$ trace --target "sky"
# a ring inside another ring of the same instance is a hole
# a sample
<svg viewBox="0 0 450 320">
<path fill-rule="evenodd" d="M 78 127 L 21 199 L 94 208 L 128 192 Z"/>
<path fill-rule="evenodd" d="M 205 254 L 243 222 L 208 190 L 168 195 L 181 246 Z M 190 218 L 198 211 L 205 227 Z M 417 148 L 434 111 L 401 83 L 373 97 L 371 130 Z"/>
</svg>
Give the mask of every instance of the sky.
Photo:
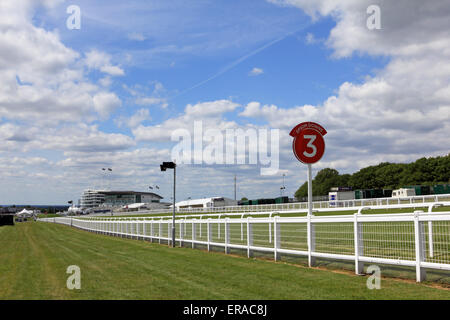
<svg viewBox="0 0 450 320">
<path fill-rule="evenodd" d="M 295 159 L 289 132 L 297 124 L 307 121 L 317 122 L 327 129 L 325 155 L 313 168 L 313 172 L 329 167 L 344 173 L 352 173 L 364 167 L 382 162 L 410 162 L 422 157 L 447 155 L 450 149 L 450 9 L 447 0 L 250 0 L 242 1 L 202 0 L 189 1 L 137 0 L 123 1 L 5 0 L 0 3 L 0 183 L 0 204 L 64 204 L 71 200 L 77 201 L 84 189 L 96 188 L 156 191 L 168 202 L 172 196 L 172 171 L 160 172 L 159 163 L 174 160 L 174 150 L 181 140 L 174 140 L 177 133 L 191 134 L 191 144 L 202 142 L 203 153 L 220 144 L 206 133 L 225 136 L 226 130 L 278 133 L 277 141 L 268 140 L 273 159 L 279 160 L 269 175 L 261 173 L 268 164 L 260 157 L 251 163 L 250 150 L 261 150 L 261 143 L 244 145 L 247 157 L 232 163 L 208 162 L 205 157 L 196 163 L 183 162 L 177 158 L 177 200 L 215 196 L 234 197 L 234 176 L 237 175 L 237 198 L 278 197 L 284 180 L 285 195 L 291 197 L 306 178 L 306 166 Z M 204 136 L 194 136 L 195 123 L 202 125 Z M 69 6 L 78 7 L 80 15 L 76 16 Z M 368 8 L 374 5 L 379 9 L 379 15 Z"/>
</svg>

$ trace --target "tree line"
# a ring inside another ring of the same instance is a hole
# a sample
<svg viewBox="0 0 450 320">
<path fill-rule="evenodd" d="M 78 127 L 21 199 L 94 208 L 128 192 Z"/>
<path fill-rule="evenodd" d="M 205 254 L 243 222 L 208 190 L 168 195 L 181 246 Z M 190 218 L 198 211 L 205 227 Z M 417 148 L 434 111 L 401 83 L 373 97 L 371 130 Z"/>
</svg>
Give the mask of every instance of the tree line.
<svg viewBox="0 0 450 320">
<path fill-rule="evenodd" d="M 313 196 L 327 195 L 331 187 L 351 187 L 355 190 L 362 189 L 397 189 L 404 186 L 413 185 L 426 185 L 445 184 L 450 182 L 450 153 L 446 156 L 442 156 L 426 158 L 421 158 L 411 163 L 406 164 L 402 163 L 394 163 L 384 162 L 377 165 L 364 168 L 352 174 L 340 174 L 337 170 L 330 168 L 326 168 L 319 171 L 313 180 Z M 295 197 L 299 199 L 307 196 L 307 181 L 295 192 Z"/>
</svg>

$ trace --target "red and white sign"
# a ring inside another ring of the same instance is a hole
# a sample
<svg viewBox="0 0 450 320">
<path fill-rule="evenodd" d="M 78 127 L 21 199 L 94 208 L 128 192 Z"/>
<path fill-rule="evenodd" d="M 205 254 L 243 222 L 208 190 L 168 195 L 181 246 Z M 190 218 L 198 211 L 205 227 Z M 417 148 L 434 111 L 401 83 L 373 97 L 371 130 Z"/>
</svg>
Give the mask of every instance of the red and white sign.
<svg viewBox="0 0 450 320">
<path fill-rule="evenodd" d="M 325 149 L 325 143 L 323 137 L 327 132 L 323 127 L 316 123 L 312 122 L 303 122 L 293 128 L 290 134 L 294 138 L 293 143 L 293 151 L 297 159 L 301 162 L 307 164 L 312 164 L 318 162 L 322 157 L 324 153 Z"/>
</svg>

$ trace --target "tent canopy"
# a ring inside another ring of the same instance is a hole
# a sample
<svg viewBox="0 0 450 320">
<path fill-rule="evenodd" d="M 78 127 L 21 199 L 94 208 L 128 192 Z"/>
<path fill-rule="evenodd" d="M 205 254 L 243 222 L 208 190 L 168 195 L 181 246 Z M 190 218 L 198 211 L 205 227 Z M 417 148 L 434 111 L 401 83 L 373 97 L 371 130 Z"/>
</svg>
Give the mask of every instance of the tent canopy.
<svg viewBox="0 0 450 320">
<path fill-rule="evenodd" d="M 33 211 L 25 209 L 23 209 L 23 210 L 17 213 L 17 215 L 20 215 L 31 214 L 29 215 L 33 214 Z"/>
</svg>

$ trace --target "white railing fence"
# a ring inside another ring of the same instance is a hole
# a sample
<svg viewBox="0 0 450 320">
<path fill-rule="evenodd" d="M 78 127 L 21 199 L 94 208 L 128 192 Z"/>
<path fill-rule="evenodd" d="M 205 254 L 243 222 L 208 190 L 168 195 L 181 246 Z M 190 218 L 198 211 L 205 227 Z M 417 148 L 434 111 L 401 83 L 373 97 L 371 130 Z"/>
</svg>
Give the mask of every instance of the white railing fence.
<svg viewBox="0 0 450 320">
<path fill-rule="evenodd" d="M 414 196 L 402 198 L 381 198 L 363 199 L 343 200 L 317 201 L 313 202 L 313 209 L 353 208 L 363 206 L 383 206 L 390 205 L 415 204 L 448 201 L 450 200 L 450 194 L 437 194 L 435 195 Z M 177 208 L 177 213 L 200 213 L 213 212 L 222 213 L 243 212 L 241 213 L 268 211 L 293 210 L 308 210 L 308 202 L 294 202 L 292 203 L 258 205 L 245 205 L 220 207 L 198 208 Z M 155 209 L 153 210 L 145 210 L 125 212 L 114 212 L 114 215 L 141 214 L 168 214 L 172 213 L 172 209 Z M 103 214 L 95 214 L 99 216 Z"/>
<path fill-rule="evenodd" d="M 375 209 L 380 210 L 384 210 L 407 209 L 411 210 L 423 208 L 427 208 L 430 213 L 434 207 L 442 206 L 450 207 L 450 201 L 444 201 L 446 202 L 422 203 L 386 205 L 362 206 L 347 208 L 325 208 L 313 209 L 313 213 L 324 214 L 341 214 L 343 213 L 352 214 L 348 212 Z M 226 217 L 235 218 L 239 217 L 244 218 L 245 216 L 256 217 L 266 216 L 271 217 L 276 215 L 281 216 L 300 216 L 308 214 L 308 209 L 298 209 L 296 210 L 288 210 L 270 211 L 252 212 L 210 213 L 182 215 L 178 211 L 176 214 L 176 219 L 190 219 L 197 218 L 201 219 L 210 218 L 224 218 Z M 83 216 L 82 219 L 104 220 L 117 219 L 129 220 L 132 219 L 140 219 L 144 220 L 151 219 L 153 220 L 158 219 L 172 219 L 172 212 L 170 215 L 133 216 L 133 215 L 124 217 L 118 216 Z"/>
<path fill-rule="evenodd" d="M 433 212 L 432 208 L 441 204 L 430 204 L 428 212 L 418 211 L 413 213 L 389 214 L 361 214 L 363 207 L 354 215 L 313 216 L 299 217 L 285 217 L 273 216 L 261 218 L 213 218 L 201 219 L 184 217 L 176 220 L 176 241 L 179 245 L 190 244 L 194 248 L 198 245 L 205 245 L 209 251 L 212 246 L 223 248 L 226 254 L 232 249 L 245 249 L 249 258 L 256 252 L 266 252 L 273 253 L 275 261 L 279 259 L 281 253 L 308 257 L 309 266 L 315 266 L 315 258 L 323 258 L 354 261 L 356 274 L 363 274 L 364 263 L 375 263 L 415 267 L 417 282 L 425 280 L 427 268 L 445 270 L 450 270 L 450 212 Z M 140 218 L 92 220 L 68 217 L 41 218 L 39 221 L 58 223 L 89 231 L 108 235 L 171 243 L 171 220 L 148 220 Z"/>
</svg>

